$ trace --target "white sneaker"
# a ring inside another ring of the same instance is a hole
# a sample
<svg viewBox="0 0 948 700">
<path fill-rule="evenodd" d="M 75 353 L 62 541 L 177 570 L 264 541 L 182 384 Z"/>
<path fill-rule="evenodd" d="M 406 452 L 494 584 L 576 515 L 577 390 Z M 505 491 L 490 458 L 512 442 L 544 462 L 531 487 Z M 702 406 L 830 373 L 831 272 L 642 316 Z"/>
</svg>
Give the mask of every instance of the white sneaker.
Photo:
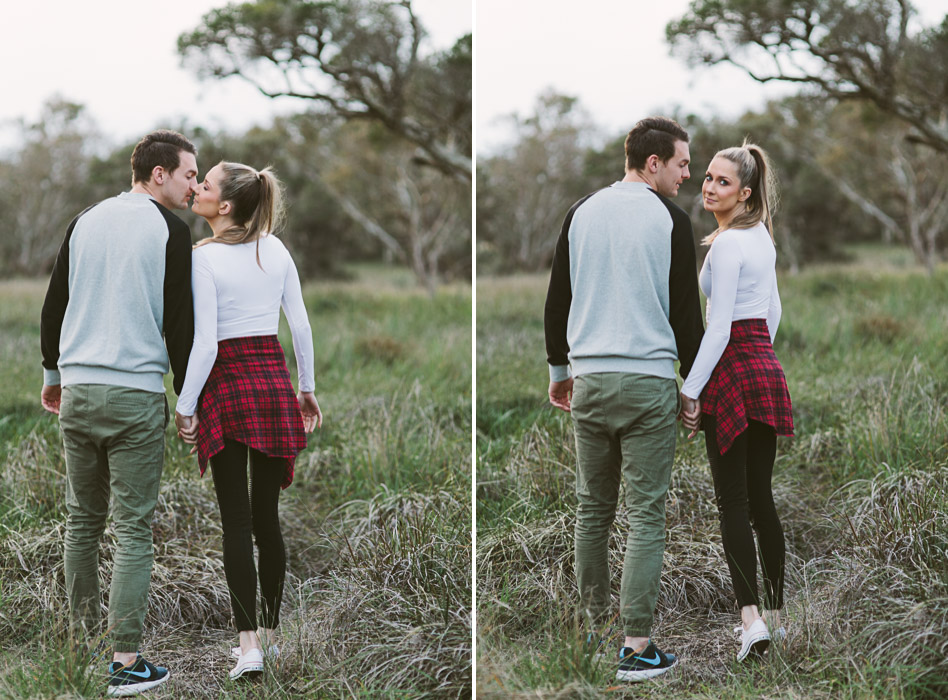
<svg viewBox="0 0 948 700">
<path fill-rule="evenodd" d="M 259 648 L 254 648 L 239 657 L 237 664 L 229 673 L 229 677 L 233 680 L 246 676 L 256 675 L 262 673 L 264 668 L 263 656 Z"/>
<path fill-rule="evenodd" d="M 769 647 L 771 641 L 771 637 L 766 625 L 762 619 L 758 618 L 747 631 L 742 629 L 742 643 L 741 648 L 737 655 L 737 659 L 740 663 L 749 655 L 758 659 Z"/>
<path fill-rule="evenodd" d="M 262 650 L 264 656 L 274 659 L 279 657 L 280 651 L 279 647 L 275 644 L 266 649 Z M 236 659 L 239 659 L 241 655 L 241 649 L 239 645 L 231 648 L 231 656 Z"/>
</svg>

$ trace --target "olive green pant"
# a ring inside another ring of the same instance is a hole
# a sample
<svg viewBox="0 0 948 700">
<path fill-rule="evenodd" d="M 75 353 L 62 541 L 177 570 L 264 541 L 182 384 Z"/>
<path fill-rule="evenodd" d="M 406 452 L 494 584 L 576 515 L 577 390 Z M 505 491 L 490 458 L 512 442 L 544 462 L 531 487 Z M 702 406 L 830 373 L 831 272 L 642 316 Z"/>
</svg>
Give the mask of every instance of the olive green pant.
<svg viewBox="0 0 948 700">
<path fill-rule="evenodd" d="M 105 529 L 111 495 L 113 525 L 116 539 L 108 604 L 108 636 L 115 652 L 136 652 L 140 647 L 153 559 L 152 520 L 157 501 L 164 456 L 164 433 L 169 417 L 165 395 L 110 385 L 73 385 L 62 388 L 60 423 L 64 441 L 67 478 L 66 502 L 67 514 L 64 553 L 64 569 L 73 632 L 86 638 L 100 635 L 100 598 L 98 568 L 99 542 Z"/>
<path fill-rule="evenodd" d="M 571 405 L 577 453 L 576 488 L 578 504 L 575 531 L 575 569 L 582 613 L 593 627 L 601 629 L 609 617 L 611 582 L 608 559 L 608 542 L 618 503 L 620 481 L 624 483 L 630 530 L 626 543 L 620 593 L 620 618 L 626 636 L 649 637 L 658 595 L 665 540 L 665 500 L 670 481 L 677 435 L 676 418 L 681 404 L 677 383 L 674 379 L 628 373 L 598 373 L 575 377 Z"/>
</svg>

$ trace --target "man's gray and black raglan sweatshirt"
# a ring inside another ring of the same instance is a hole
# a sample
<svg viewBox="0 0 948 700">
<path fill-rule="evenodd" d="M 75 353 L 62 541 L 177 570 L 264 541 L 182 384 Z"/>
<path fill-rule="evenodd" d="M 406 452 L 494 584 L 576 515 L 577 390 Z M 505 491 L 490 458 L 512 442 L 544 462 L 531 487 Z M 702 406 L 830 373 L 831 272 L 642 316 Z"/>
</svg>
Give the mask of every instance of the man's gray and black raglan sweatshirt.
<svg viewBox="0 0 948 700">
<path fill-rule="evenodd" d="M 689 217 L 679 207 L 641 182 L 618 182 L 580 200 L 567 213 L 555 251 L 544 316 L 547 352 L 551 381 L 561 381 L 573 376 L 603 372 L 624 372 L 674 378 L 674 361 L 680 360 L 680 375 L 687 378 L 704 333 L 698 288 L 693 232 Z"/>
<path fill-rule="evenodd" d="M 164 394 L 163 375 L 173 368 L 175 393 L 181 392 L 194 333 L 191 287 L 191 232 L 184 222 L 147 194 L 127 192 L 103 201 L 82 212 L 70 223 L 53 269 L 41 317 L 41 339 L 45 385 L 107 384 Z"/>
</svg>

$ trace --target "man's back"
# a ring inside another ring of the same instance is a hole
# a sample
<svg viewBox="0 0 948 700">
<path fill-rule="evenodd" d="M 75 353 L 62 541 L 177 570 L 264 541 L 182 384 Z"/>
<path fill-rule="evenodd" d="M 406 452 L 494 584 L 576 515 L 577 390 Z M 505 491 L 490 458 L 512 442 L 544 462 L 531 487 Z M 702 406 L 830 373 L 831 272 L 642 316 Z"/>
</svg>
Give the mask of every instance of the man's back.
<svg viewBox="0 0 948 700">
<path fill-rule="evenodd" d="M 99 203 L 79 215 L 69 228 L 54 271 L 43 312 L 43 342 L 44 366 L 48 371 L 60 368 L 63 384 L 106 384 L 160 393 L 164 391 L 163 375 L 168 372 L 170 354 L 177 385 L 183 378 L 193 330 L 193 312 L 190 305 L 190 231 L 179 218 L 146 194 L 125 193 Z M 168 348 L 166 352 L 162 333 L 167 335 Z M 61 318 L 61 331 L 56 325 Z"/>
<path fill-rule="evenodd" d="M 681 357 L 684 376 L 688 372 L 703 331 L 697 300 L 691 223 L 681 209 L 641 182 L 618 182 L 581 200 L 570 210 L 557 245 L 546 308 L 547 346 L 550 365 L 560 366 L 572 364 L 572 376 L 600 372 L 628 372 L 668 378 L 674 377 L 674 362 Z"/>
</svg>

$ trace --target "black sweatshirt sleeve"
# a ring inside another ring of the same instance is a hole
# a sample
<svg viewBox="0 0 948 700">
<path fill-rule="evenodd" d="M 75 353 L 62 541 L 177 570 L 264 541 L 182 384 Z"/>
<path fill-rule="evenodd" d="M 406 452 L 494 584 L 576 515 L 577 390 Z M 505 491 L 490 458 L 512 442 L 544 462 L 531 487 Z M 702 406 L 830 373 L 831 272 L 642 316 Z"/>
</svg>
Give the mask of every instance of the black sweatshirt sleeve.
<svg viewBox="0 0 948 700">
<path fill-rule="evenodd" d="M 69 299 L 69 246 L 73 231 L 80 217 L 93 207 L 89 207 L 74 218 L 68 227 L 53 267 L 47 292 L 41 314 L 41 336 L 42 366 L 49 370 L 57 370 L 60 353 L 60 341 L 63 322 Z"/>
<path fill-rule="evenodd" d="M 552 265 L 551 276 L 544 311 L 544 324 L 548 365 L 563 366 L 568 364 L 569 345 L 567 339 L 567 326 L 572 297 L 570 274 L 569 243 L 568 235 L 572 219 L 577 208 L 592 195 L 591 193 L 573 205 L 566 215 L 555 249 Z"/>
<path fill-rule="evenodd" d="M 690 220 L 683 210 L 664 198 L 673 219 L 673 228 L 671 238 L 671 260 L 669 276 L 669 321 L 675 337 L 680 366 L 679 372 L 682 378 L 687 378 L 696 357 L 704 332 L 697 278 L 697 271 L 693 231 Z"/>
<path fill-rule="evenodd" d="M 192 248 L 190 231 L 187 225 L 168 210 L 156 202 L 156 205 L 166 220 L 169 230 L 169 236 L 166 248 L 166 258 L 164 283 L 163 330 L 173 376 L 173 387 L 176 395 L 180 395 L 183 385 L 194 334 L 194 323 L 191 281 L 191 256 Z"/>
</svg>

